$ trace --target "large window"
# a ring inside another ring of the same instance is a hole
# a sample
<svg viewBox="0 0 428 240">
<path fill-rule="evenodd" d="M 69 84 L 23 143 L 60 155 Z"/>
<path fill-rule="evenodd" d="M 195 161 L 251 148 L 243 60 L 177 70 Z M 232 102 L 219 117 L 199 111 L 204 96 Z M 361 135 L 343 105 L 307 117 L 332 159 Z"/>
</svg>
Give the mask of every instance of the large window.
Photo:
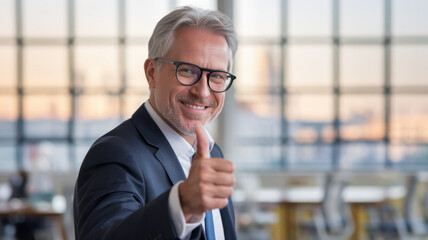
<svg viewBox="0 0 428 240">
<path fill-rule="evenodd" d="M 428 69 L 425 65 L 428 61 L 428 2 L 423 0 L 265 0 L 234 0 L 234 19 L 240 38 L 240 47 L 236 60 L 236 73 L 238 77 L 234 90 L 237 119 L 233 123 L 236 134 L 230 144 L 238 144 L 232 158 L 240 169 L 252 170 L 303 169 L 319 170 L 326 169 L 378 169 L 394 167 L 413 167 L 428 166 Z"/>
<path fill-rule="evenodd" d="M 235 60 L 234 73 L 238 78 L 227 94 L 225 108 L 213 130 L 227 158 L 231 159 L 242 170 L 314 169 L 373 169 L 428 166 L 428 33 L 428 2 L 424 0 L 215 0 L 161 0 L 156 2 L 147 0 L 1 0 L 0 6 L 0 114 L 0 171 L 10 172 L 20 168 L 28 168 L 41 161 L 48 161 L 51 170 L 65 171 L 78 169 L 85 154 L 94 140 L 131 115 L 140 104 L 149 97 L 142 64 L 147 56 L 147 43 L 156 22 L 168 12 L 178 6 L 187 4 L 212 9 L 220 8 L 233 17 L 239 37 L 240 44 Z"/>
</svg>

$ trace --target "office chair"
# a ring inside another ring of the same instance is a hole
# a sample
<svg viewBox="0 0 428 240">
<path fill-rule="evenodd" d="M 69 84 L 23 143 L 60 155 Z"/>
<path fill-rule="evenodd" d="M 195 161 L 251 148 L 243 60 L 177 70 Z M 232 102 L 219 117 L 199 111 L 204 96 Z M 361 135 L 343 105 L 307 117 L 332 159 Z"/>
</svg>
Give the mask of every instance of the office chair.
<svg viewBox="0 0 428 240">
<path fill-rule="evenodd" d="M 368 210 L 370 222 L 366 228 L 371 239 L 377 239 L 381 237 L 384 239 L 398 239 L 402 240 L 421 239 L 426 239 L 428 236 L 428 223 L 427 219 L 428 215 L 428 186 L 421 174 L 413 174 L 407 178 L 406 196 L 404 200 L 403 209 L 402 213 L 389 203 L 384 204 L 378 208 L 369 208 Z M 421 185 L 425 182 L 426 187 L 424 191 L 421 192 Z"/>
<path fill-rule="evenodd" d="M 305 237 L 312 238 L 323 240 L 340 240 L 349 238 L 354 231 L 355 227 L 351 211 L 349 205 L 343 200 L 343 192 L 349 181 L 342 175 L 338 173 L 332 173 L 327 175 L 324 187 L 324 195 L 321 204 L 312 209 L 312 222 L 306 223 L 300 223 L 300 227 L 302 231 L 314 235 Z"/>
</svg>

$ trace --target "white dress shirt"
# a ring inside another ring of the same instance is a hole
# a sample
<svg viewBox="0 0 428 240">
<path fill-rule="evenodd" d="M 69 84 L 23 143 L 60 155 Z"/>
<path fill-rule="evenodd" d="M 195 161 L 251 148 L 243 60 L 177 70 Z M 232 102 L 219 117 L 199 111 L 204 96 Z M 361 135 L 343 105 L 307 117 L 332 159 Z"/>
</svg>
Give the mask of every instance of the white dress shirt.
<svg viewBox="0 0 428 240">
<path fill-rule="evenodd" d="M 154 110 L 147 100 L 144 105 L 149 114 L 160 129 L 168 141 L 177 157 L 184 172 L 187 178 L 189 173 L 192 161 L 192 158 L 196 151 L 196 141 L 193 147 L 161 118 Z M 190 222 L 186 223 L 179 199 L 178 187 L 181 181 L 173 186 L 170 192 L 169 199 L 169 208 L 176 231 L 180 239 L 184 239 L 188 238 L 193 230 L 201 224 L 204 224 L 204 220 L 205 214 L 203 214 L 190 220 Z M 224 240 L 223 226 L 219 209 L 212 209 L 216 240 Z M 209 147 L 211 152 L 214 145 L 214 141 L 209 132 L 205 130 L 209 140 Z"/>
</svg>

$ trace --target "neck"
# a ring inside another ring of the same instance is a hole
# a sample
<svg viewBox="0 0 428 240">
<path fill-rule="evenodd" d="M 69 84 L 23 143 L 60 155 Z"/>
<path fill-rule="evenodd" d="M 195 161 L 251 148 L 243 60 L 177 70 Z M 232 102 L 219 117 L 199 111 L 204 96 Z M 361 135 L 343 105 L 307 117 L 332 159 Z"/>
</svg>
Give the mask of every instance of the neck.
<svg viewBox="0 0 428 240">
<path fill-rule="evenodd" d="M 192 146 L 193 146 L 196 140 L 196 136 L 194 135 L 187 135 L 182 133 L 178 131 L 179 134 Z"/>
</svg>

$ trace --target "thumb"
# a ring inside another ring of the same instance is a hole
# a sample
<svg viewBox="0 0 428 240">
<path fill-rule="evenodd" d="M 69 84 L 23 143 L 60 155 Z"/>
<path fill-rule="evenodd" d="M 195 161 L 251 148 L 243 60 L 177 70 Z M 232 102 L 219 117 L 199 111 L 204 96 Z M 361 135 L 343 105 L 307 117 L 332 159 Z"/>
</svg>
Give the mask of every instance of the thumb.
<svg viewBox="0 0 428 240">
<path fill-rule="evenodd" d="M 195 154 L 195 158 L 208 158 L 210 157 L 209 146 L 209 141 L 203 125 L 199 124 L 195 126 L 195 130 L 197 145 L 196 153 Z"/>
</svg>

